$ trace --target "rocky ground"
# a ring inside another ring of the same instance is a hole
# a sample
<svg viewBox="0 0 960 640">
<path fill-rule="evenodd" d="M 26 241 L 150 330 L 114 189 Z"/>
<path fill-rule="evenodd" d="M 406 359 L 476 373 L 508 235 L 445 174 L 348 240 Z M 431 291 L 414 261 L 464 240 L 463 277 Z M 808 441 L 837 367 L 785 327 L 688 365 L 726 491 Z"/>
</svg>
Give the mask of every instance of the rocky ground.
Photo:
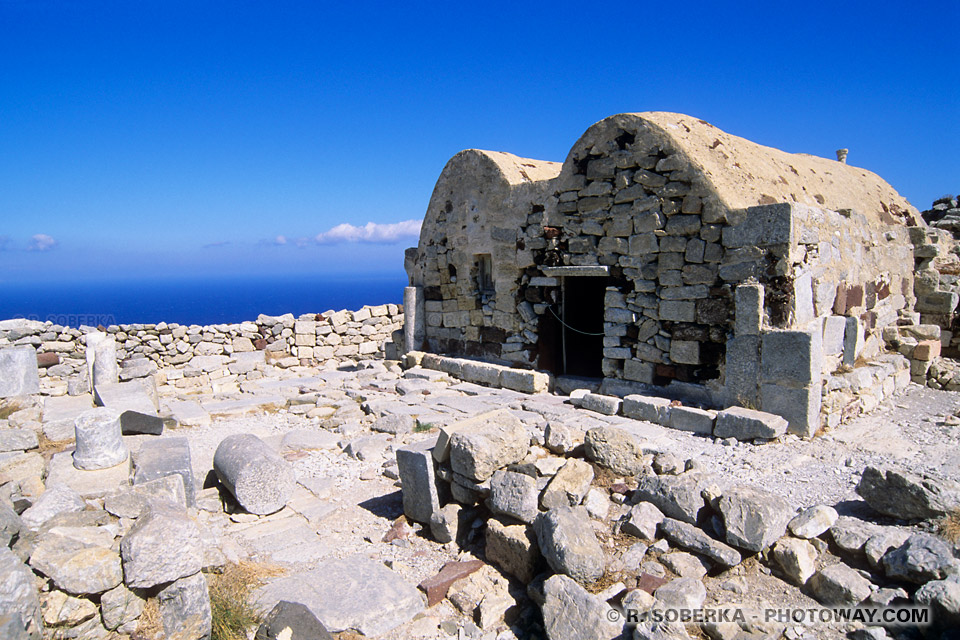
<svg viewBox="0 0 960 640">
<path fill-rule="evenodd" d="M 539 593 L 491 562 L 452 585 L 447 596 L 428 609 L 410 599 L 414 587 L 435 575 L 450 561 L 486 560 L 484 532 L 490 515 L 483 506 L 462 510 L 459 542 L 437 543 L 429 526 L 405 519 L 396 449 L 437 437 L 439 428 L 496 409 L 508 409 L 537 443 L 524 461 L 550 458 L 543 438 L 546 425 L 562 425 L 581 437 L 592 428 L 625 426 L 663 454 L 654 460 L 662 477 L 682 472 L 707 474 L 721 493 L 748 485 L 782 497 L 794 512 L 817 505 L 830 505 L 840 514 L 884 525 L 900 524 L 907 531 L 930 530 L 931 522 L 905 523 L 874 514 L 854 489 L 866 467 L 895 467 L 960 480 L 960 395 L 912 385 L 903 393 L 886 400 L 876 409 L 809 441 L 792 436 L 758 444 L 717 439 L 573 407 L 564 395 L 530 395 L 461 382 L 438 372 L 416 368 L 404 370 L 394 361 L 366 361 L 323 370 L 306 367 L 278 368 L 262 363 L 262 379 L 242 385 L 243 392 L 214 396 L 197 387 L 187 392 L 171 384 L 158 385 L 161 408 L 189 399 L 205 407 L 211 419 L 167 429 L 159 438 L 188 437 L 199 501 L 193 516 L 204 530 L 207 570 L 245 559 L 283 568 L 281 575 L 270 578 L 255 594 L 264 613 L 279 600 L 320 600 L 330 617 L 369 635 L 396 638 L 544 638 L 542 581 Z M 702 581 L 704 606 L 725 605 L 753 608 L 818 606 L 810 587 L 797 588 L 764 552 L 726 570 L 661 541 L 643 540 L 624 526 L 631 514 L 630 492 L 637 482 L 594 463 L 589 520 L 608 560 L 603 578 L 586 586 L 616 604 L 641 574 L 670 581 L 682 591 L 675 602 L 695 602 Z M 214 453 L 225 436 L 246 432 L 260 437 L 292 465 L 299 483 L 282 510 L 263 517 L 244 512 L 216 482 L 212 474 Z M 774 623 L 748 625 L 740 637 L 728 628 L 688 627 L 688 632 L 715 638 L 842 638 L 853 628 Z M 43 415 L 28 406 L 9 416 L 2 428 L 42 426 Z M 818 568 L 838 562 L 838 550 L 821 539 L 816 542 Z M 132 453 L 157 436 L 125 436 Z M 597 629 L 583 629 L 570 637 L 592 638 Z M 641 637 L 686 637 L 679 632 Z M 94 498 L 88 508 L 103 505 Z"/>
</svg>

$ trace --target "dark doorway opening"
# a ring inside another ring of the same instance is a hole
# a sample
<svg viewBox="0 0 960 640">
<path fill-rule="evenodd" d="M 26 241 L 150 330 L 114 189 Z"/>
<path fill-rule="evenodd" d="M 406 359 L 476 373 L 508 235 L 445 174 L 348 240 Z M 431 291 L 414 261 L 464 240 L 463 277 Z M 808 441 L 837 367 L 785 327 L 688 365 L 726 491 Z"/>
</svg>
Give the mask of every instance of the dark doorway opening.
<svg viewBox="0 0 960 640">
<path fill-rule="evenodd" d="M 605 290 L 608 285 L 609 277 L 565 277 L 563 284 L 561 315 L 563 336 L 561 357 L 564 373 L 571 376 L 602 377 L 604 305 Z"/>
</svg>

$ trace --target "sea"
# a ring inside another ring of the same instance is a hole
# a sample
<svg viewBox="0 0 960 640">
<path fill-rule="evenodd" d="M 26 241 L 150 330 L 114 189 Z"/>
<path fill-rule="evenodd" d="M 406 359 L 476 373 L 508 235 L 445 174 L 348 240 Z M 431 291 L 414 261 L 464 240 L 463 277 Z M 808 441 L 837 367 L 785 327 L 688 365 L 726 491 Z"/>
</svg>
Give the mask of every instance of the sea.
<svg viewBox="0 0 960 640">
<path fill-rule="evenodd" d="M 357 310 L 363 306 L 402 302 L 404 288 L 407 284 L 407 277 L 401 272 L 357 277 L 331 276 L 189 277 L 157 279 L 137 279 L 44 283 L 0 283 L 0 319 L 27 318 L 71 327 L 165 322 L 186 325 L 230 324 L 256 319 L 259 314 L 270 315 L 320 313 L 330 310 Z"/>
</svg>

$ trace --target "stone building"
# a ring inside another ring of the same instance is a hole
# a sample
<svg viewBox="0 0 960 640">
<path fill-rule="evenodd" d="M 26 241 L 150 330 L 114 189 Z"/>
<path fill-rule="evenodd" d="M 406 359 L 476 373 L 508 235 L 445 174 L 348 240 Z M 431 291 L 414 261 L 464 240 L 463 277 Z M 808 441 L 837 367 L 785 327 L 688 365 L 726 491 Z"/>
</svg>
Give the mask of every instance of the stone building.
<svg viewBox="0 0 960 640">
<path fill-rule="evenodd" d="M 674 113 L 617 114 L 592 125 L 577 141 L 562 164 L 520 158 L 506 153 L 466 150 L 453 157 L 442 171 L 427 209 L 418 247 L 407 251 L 407 347 L 549 371 L 555 375 L 599 377 L 609 393 L 643 392 L 694 399 L 705 406 L 744 405 L 785 416 L 794 432 L 810 436 L 820 424 L 822 376 L 881 352 L 880 330 L 914 307 L 914 253 L 907 227 L 924 224 L 913 207 L 878 175 L 837 161 L 765 147 L 724 132 L 702 120 Z"/>
</svg>

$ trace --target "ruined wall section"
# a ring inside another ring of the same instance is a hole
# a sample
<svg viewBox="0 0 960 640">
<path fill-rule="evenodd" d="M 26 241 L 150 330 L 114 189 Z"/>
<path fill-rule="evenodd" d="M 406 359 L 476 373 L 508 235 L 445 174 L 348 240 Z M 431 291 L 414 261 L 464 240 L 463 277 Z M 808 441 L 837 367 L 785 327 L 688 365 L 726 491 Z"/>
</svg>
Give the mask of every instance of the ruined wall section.
<svg viewBox="0 0 960 640">
<path fill-rule="evenodd" d="M 523 337 L 525 323 L 517 311 L 520 275 L 533 261 L 533 252 L 542 242 L 542 230 L 528 238 L 522 231 L 529 215 L 541 213 L 552 199 L 552 191 L 547 185 L 560 171 L 559 163 L 520 158 L 509 153 L 467 150 L 455 155 L 445 167 L 431 197 L 416 253 L 408 267 L 411 285 L 423 288 L 426 348 L 434 352 L 510 361 L 532 367 L 535 357 Z"/>
</svg>

